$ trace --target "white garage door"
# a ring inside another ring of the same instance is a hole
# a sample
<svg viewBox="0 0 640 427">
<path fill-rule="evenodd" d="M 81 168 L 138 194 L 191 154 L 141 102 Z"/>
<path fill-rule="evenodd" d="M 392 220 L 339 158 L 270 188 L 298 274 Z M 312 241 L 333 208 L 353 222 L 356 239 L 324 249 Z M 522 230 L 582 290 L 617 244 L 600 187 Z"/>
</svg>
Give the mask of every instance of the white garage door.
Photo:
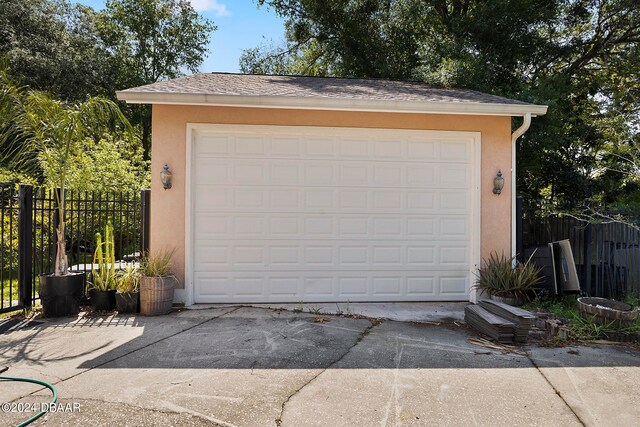
<svg viewBox="0 0 640 427">
<path fill-rule="evenodd" d="M 478 216 L 477 165 L 479 161 L 479 133 L 467 133 L 299 127 L 193 125 L 191 137 L 188 214 L 191 220 L 187 268 L 187 276 L 193 287 L 193 298 L 196 303 L 233 302 L 427 301 L 468 299 L 472 268 L 478 255 Z"/>
</svg>

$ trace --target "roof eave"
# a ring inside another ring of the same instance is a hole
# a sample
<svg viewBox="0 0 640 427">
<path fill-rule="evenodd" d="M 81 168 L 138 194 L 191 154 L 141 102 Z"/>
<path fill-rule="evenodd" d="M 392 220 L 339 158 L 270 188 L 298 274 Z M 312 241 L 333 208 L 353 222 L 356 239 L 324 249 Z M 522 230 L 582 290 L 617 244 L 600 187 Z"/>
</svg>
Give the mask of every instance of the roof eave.
<svg viewBox="0 0 640 427">
<path fill-rule="evenodd" d="M 510 116 L 523 116 L 529 112 L 534 116 L 540 116 L 546 114 L 548 106 L 543 105 L 464 102 L 439 102 L 345 99 L 313 97 L 263 96 L 217 95 L 155 92 L 138 92 L 126 90 L 116 92 L 117 99 L 133 104 L 161 104 L 268 108 L 354 111 L 447 114 Z"/>
</svg>

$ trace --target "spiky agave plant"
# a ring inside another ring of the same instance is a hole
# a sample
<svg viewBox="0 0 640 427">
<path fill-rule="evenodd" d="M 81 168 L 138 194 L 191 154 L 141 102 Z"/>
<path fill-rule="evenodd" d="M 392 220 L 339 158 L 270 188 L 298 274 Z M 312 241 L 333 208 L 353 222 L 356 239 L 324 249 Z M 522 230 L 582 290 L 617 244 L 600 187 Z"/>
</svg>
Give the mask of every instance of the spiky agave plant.
<svg viewBox="0 0 640 427">
<path fill-rule="evenodd" d="M 538 284 L 543 280 L 541 276 L 541 268 L 537 266 L 531 261 L 531 257 L 524 263 L 515 261 L 515 257 L 508 257 L 503 254 L 499 255 L 495 252 L 492 252 L 488 259 L 483 259 L 483 265 L 478 271 L 476 275 L 476 281 L 473 288 L 485 291 L 492 295 L 504 297 L 526 298 L 535 292 Z"/>
</svg>

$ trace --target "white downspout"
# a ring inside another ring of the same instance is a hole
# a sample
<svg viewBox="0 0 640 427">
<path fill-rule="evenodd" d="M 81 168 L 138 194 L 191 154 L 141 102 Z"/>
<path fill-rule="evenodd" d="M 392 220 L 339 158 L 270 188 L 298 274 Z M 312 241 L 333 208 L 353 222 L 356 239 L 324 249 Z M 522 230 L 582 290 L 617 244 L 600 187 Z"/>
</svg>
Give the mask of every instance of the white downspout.
<svg viewBox="0 0 640 427">
<path fill-rule="evenodd" d="M 526 113 L 523 118 L 523 122 L 521 126 L 514 131 L 511 138 L 512 157 L 511 180 L 511 208 L 512 212 L 511 219 L 511 248 L 512 256 L 515 256 L 517 251 L 516 244 L 516 141 L 521 136 L 529 129 L 532 117 L 531 113 Z"/>
</svg>

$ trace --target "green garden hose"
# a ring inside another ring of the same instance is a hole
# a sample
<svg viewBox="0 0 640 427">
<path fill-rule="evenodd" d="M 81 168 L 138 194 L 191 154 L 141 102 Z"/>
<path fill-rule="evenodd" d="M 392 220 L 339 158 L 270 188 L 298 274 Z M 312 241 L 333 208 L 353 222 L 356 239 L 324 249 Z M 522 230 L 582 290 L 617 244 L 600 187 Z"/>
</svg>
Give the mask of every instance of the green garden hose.
<svg viewBox="0 0 640 427">
<path fill-rule="evenodd" d="M 49 407 L 57 402 L 57 392 L 54 386 L 49 383 L 45 381 L 35 379 L 14 377 L 8 377 L 0 376 L 0 381 L 11 381 L 31 383 L 40 385 L 45 387 L 52 391 L 52 400 L 49 404 Z M 27 420 L 17 425 L 16 427 L 23 427 L 28 425 L 32 423 L 42 416 L 47 413 L 47 409 L 42 409 L 42 410 Z"/>
</svg>

